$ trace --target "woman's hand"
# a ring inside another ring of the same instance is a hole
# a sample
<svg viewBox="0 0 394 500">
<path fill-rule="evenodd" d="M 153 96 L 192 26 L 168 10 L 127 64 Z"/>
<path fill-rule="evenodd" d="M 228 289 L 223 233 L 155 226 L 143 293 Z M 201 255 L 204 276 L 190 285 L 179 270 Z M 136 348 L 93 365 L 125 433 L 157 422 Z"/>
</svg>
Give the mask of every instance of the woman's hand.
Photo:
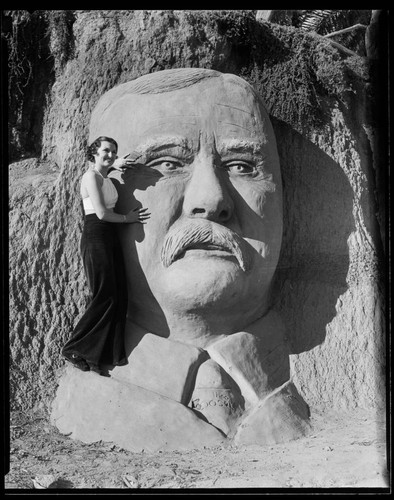
<svg viewBox="0 0 394 500">
<path fill-rule="evenodd" d="M 146 213 L 147 208 L 139 208 L 137 207 L 129 212 L 126 216 L 126 222 L 129 223 L 134 223 L 136 222 L 144 224 L 146 223 L 145 221 L 149 218 L 151 214 L 150 213 Z"/>
<path fill-rule="evenodd" d="M 136 163 L 136 158 L 134 158 L 135 154 L 134 155 L 130 153 L 122 157 L 116 159 L 113 164 L 112 167 L 118 170 L 123 171 L 128 168 L 132 168 Z"/>
</svg>

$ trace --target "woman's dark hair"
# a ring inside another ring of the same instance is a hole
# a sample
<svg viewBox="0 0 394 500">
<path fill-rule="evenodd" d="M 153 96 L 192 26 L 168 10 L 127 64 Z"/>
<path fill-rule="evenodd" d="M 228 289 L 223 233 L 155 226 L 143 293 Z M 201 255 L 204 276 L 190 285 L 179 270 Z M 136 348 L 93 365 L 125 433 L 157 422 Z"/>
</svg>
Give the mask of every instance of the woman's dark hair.
<svg viewBox="0 0 394 500">
<path fill-rule="evenodd" d="M 89 161 L 94 163 L 94 156 L 98 149 L 101 145 L 101 143 L 105 141 L 114 144 L 116 148 L 116 152 L 118 150 L 118 146 L 117 142 L 113 139 L 109 137 L 103 136 L 99 136 L 87 149 L 87 158 Z"/>
</svg>

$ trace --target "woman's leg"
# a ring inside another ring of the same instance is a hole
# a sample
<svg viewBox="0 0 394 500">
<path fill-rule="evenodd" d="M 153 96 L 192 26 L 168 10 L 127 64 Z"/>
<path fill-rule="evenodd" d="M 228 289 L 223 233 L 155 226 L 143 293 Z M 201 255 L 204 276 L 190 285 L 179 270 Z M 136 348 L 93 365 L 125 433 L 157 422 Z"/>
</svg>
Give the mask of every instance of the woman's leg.
<svg viewBox="0 0 394 500">
<path fill-rule="evenodd" d="M 90 364 L 99 365 L 104 363 L 111 364 L 112 360 L 112 352 L 106 352 L 111 344 L 114 316 L 118 299 L 118 294 L 115 268 L 113 240 L 107 226 L 94 220 L 83 234 L 81 244 L 82 255 L 86 277 L 91 293 L 91 300 L 85 312 L 78 322 L 71 337 L 62 350 L 62 354 L 68 358 L 73 354 L 85 360 Z"/>
</svg>

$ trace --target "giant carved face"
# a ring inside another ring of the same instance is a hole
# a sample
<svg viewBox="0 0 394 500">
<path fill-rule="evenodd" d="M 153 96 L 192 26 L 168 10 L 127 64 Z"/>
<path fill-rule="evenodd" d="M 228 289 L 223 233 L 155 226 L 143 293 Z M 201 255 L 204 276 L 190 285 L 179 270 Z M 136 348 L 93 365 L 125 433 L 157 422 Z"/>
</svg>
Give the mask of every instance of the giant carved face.
<svg viewBox="0 0 394 500">
<path fill-rule="evenodd" d="M 92 118 L 91 137 L 106 135 L 114 138 L 119 144 L 119 157 L 131 152 L 138 157 L 138 166 L 118 177 L 120 197 L 117 209 L 123 213 L 137 206 L 147 207 L 152 216 L 146 225 L 137 224 L 121 225 L 120 230 L 126 265 L 131 313 L 141 325 L 160 335 L 169 335 L 162 326 L 172 316 L 217 318 L 219 333 L 232 333 L 263 315 L 267 307 L 269 290 L 278 259 L 282 233 L 282 202 L 280 170 L 274 134 L 263 104 L 246 82 L 236 76 L 217 73 L 215 77 L 203 79 L 195 84 L 166 92 L 135 94 L 122 91 L 122 84 Z"/>
</svg>

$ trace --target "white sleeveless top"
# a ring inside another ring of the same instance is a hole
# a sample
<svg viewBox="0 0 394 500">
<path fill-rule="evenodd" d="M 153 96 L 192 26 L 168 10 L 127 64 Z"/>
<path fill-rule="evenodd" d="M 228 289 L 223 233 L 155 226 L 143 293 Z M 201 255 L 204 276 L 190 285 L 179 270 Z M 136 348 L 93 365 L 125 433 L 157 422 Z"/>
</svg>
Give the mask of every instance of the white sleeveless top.
<svg viewBox="0 0 394 500">
<path fill-rule="evenodd" d="M 118 199 L 118 194 L 116 189 L 114 185 L 110 179 L 103 177 L 103 181 L 102 190 L 105 204 L 106 208 L 110 209 L 114 207 Z M 82 199 L 85 214 L 91 214 L 95 213 L 95 211 L 92 203 L 90 197 L 87 197 Z"/>
</svg>

